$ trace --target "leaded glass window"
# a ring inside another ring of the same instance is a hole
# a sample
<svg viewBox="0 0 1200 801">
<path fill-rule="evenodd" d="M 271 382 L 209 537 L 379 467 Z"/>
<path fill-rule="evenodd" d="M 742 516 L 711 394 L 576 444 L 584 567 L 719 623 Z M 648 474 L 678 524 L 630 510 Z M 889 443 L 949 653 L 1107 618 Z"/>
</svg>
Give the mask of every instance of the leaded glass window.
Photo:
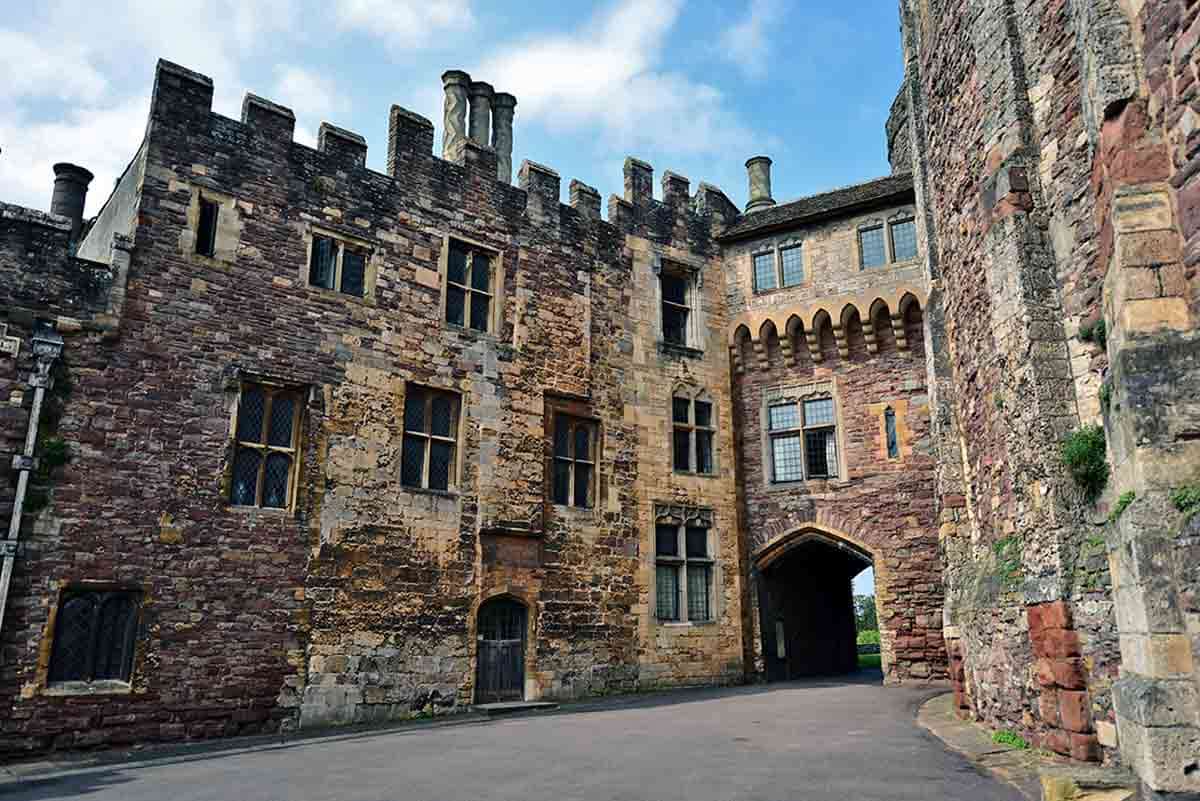
<svg viewBox="0 0 1200 801">
<path fill-rule="evenodd" d="M 310 285 L 357 297 L 362 297 L 366 294 L 367 271 L 369 253 L 364 249 L 327 235 L 313 234 L 311 243 L 308 280 Z"/>
<path fill-rule="evenodd" d="M 116 680 L 128 682 L 131 677 L 138 613 L 141 597 L 139 592 L 122 590 L 104 591 L 73 589 L 64 592 L 56 614 L 53 644 L 48 677 L 51 683 L 73 681 Z"/>
<path fill-rule="evenodd" d="M 772 462 L 772 475 L 774 483 L 803 480 L 803 467 L 800 425 L 795 402 L 785 404 L 773 405 L 768 408 L 768 423 Z"/>
<path fill-rule="evenodd" d="M 288 509 L 294 495 L 294 475 L 297 458 L 297 444 L 302 397 L 296 389 L 262 384 L 248 383 L 243 385 L 238 402 L 230 499 L 233 505 Z"/>
<path fill-rule="evenodd" d="M 753 255 L 754 281 L 755 291 L 760 292 L 776 289 L 778 285 L 776 271 L 775 255 L 773 251 Z"/>
<path fill-rule="evenodd" d="M 715 472 L 713 446 L 715 434 L 712 402 L 702 397 L 694 398 L 685 394 L 672 397 L 672 456 L 674 471 L 687 472 L 709 475 Z"/>
<path fill-rule="evenodd" d="M 781 248 L 780 255 L 782 270 L 782 283 L 784 287 L 791 287 L 801 284 L 804 280 L 802 245 L 793 245 Z"/>
<path fill-rule="evenodd" d="M 918 254 L 917 249 L 916 228 L 914 219 L 890 224 L 890 230 L 892 242 L 893 261 L 901 261 L 915 259 Z"/>
<path fill-rule="evenodd" d="M 449 324 L 482 332 L 492 330 L 491 319 L 493 297 L 494 265 L 495 258 L 493 253 L 452 239 L 447 256 L 446 320 Z"/>
<path fill-rule="evenodd" d="M 588 508 L 592 506 L 595 475 L 596 425 L 593 421 L 561 414 L 555 414 L 553 426 L 552 498 L 555 505 Z"/>
<path fill-rule="evenodd" d="M 452 491 L 456 483 L 456 454 L 460 402 L 457 394 L 409 384 L 406 390 L 404 413 L 404 432 L 401 451 L 401 484 L 407 487 L 447 492 Z"/>
<path fill-rule="evenodd" d="M 832 398 L 819 398 L 801 402 L 791 401 L 770 405 L 767 409 L 767 418 L 773 481 L 778 483 L 808 479 L 837 477 L 839 464 L 836 431 L 836 415 Z"/>
<path fill-rule="evenodd" d="M 712 601 L 713 563 L 710 546 L 710 533 L 707 519 L 682 520 L 676 517 L 667 516 L 660 519 L 656 526 L 655 556 L 656 560 L 656 618 L 665 622 L 706 622 L 715 618 Z"/>
<path fill-rule="evenodd" d="M 886 262 L 886 253 L 883 226 L 859 230 L 860 260 L 861 268 L 870 268 L 883 266 Z"/>
</svg>

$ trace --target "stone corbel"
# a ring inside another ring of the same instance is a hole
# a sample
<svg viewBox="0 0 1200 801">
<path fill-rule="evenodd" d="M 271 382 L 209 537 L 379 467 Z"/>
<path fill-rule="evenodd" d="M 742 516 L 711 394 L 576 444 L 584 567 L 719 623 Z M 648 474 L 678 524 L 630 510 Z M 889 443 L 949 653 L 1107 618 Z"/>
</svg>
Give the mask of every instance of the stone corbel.
<svg viewBox="0 0 1200 801">
<path fill-rule="evenodd" d="M 752 339 L 752 344 L 758 365 L 760 369 L 765 370 L 769 369 L 769 361 L 766 342 L 760 339 Z"/>
<path fill-rule="evenodd" d="M 818 363 L 823 361 L 823 357 L 818 336 L 817 331 L 813 330 L 806 330 L 805 335 L 807 344 L 811 358 L 814 363 Z"/>
<path fill-rule="evenodd" d="M 898 349 L 904 351 L 908 351 L 908 345 L 905 327 L 903 319 L 900 314 L 892 314 L 890 320 Z"/>
<path fill-rule="evenodd" d="M 849 346 L 847 337 L 843 326 L 839 325 L 834 325 L 833 330 L 840 358 L 846 359 L 849 358 Z"/>
<path fill-rule="evenodd" d="M 731 346 L 730 345 L 731 361 L 735 373 L 742 374 L 746 371 L 741 356 L 741 347 L 736 344 Z"/>
<path fill-rule="evenodd" d="M 873 319 L 868 324 L 863 327 L 865 341 L 868 353 L 873 354 L 878 353 L 878 342 Z"/>
<path fill-rule="evenodd" d="M 795 366 L 795 360 L 793 352 L 792 337 L 791 333 L 786 330 L 780 338 L 780 346 L 785 366 Z"/>
</svg>

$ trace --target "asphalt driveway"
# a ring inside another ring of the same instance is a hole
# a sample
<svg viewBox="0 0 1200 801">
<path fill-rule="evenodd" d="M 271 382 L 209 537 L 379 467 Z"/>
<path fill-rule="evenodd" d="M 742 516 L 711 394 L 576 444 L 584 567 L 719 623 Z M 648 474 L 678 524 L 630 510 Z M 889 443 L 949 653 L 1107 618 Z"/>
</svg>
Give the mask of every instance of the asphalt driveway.
<svg viewBox="0 0 1200 801">
<path fill-rule="evenodd" d="M 70 798 L 106 801 L 570 801 L 834 801 L 963 799 L 973 801 L 1022 801 L 1017 791 L 981 773 L 915 724 L 915 708 L 933 692 L 912 688 L 882 688 L 875 673 L 847 681 L 819 681 L 716 690 L 690 690 L 572 705 L 564 712 L 531 717 L 302 739 L 241 747 L 184 751 L 169 757 L 72 769 L 0 783 L 3 801 Z"/>
</svg>

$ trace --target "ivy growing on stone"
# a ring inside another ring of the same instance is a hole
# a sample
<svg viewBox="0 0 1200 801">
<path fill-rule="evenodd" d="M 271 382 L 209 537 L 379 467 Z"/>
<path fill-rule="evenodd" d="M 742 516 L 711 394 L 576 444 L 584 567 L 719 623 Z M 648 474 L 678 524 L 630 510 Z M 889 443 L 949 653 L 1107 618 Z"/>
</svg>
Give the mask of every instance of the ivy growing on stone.
<svg viewBox="0 0 1200 801">
<path fill-rule="evenodd" d="M 1007 590 L 1014 590 L 1020 587 L 1022 572 L 1022 544 L 1020 538 L 1015 535 L 1010 535 L 994 543 L 993 548 L 996 559 L 996 571 L 1002 585 Z"/>
<path fill-rule="evenodd" d="M 1173 505 L 1189 519 L 1200 509 L 1200 484 L 1190 484 L 1179 487 L 1172 491 L 1170 498 Z"/>
<path fill-rule="evenodd" d="M 1102 349 L 1106 349 L 1107 337 L 1106 323 L 1103 319 L 1099 319 L 1094 322 L 1081 328 L 1079 332 L 1079 337 L 1082 341 L 1094 343 Z"/>
<path fill-rule="evenodd" d="M 1121 494 L 1109 515 L 1109 522 L 1116 522 L 1127 508 L 1136 498 L 1136 492 L 1131 490 Z"/>
<path fill-rule="evenodd" d="M 1098 425 L 1086 425 L 1068 435 L 1062 444 L 1061 459 L 1076 484 L 1082 489 L 1087 500 L 1092 503 L 1100 496 L 1108 482 L 1109 470 L 1106 453 L 1106 443 L 1103 429 Z"/>
</svg>

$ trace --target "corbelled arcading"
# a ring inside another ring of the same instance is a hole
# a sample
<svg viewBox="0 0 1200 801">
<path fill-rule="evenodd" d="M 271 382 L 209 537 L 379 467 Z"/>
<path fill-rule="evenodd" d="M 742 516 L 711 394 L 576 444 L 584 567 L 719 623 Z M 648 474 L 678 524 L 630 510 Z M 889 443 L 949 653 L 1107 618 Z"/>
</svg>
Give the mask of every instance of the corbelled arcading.
<svg viewBox="0 0 1200 801">
<path fill-rule="evenodd" d="M 442 75 L 444 90 L 443 150 L 442 155 L 445 160 L 462 163 L 467 132 L 468 91 L 472 81 L 468 73 L 458 70 L 449 70 Z"/>
<path fill-rule="evenodd" d="M 766 156 L 758 156 L 748 159 L 746 164 L 749 187 L 749 200 L 746 207 L 746 212 L 750 213 L 774 206 L 775 202 L 771 192 L 771 170 L 772 160 Z"/>
<path fill-rule="evenodd" d="M 478 144 L 488 146 L 489 138 L 491 123 L 491 108 L 494 91 L 492 86 L 485 82 L 471 82 L 469 87 L 470 109 L 469 132 L 470 139 Z"/>
<path fill-rule="evenodd" d="M 82 226 L 82 218 L 89 184 L 94 178 L 93 174 L 85 168 L 69 163 L 58 163 L 53 166 L 55 177 L 50 212 L 71 219 L 71 241 L 77 240 Z"/>
<path fill-rule="evenodd" d="M 497 155 L 497 179 L 503 183 L 511 183 L 512 171 L 513 121 L 517 101 L 514 95 L 502 92 L 493 94 L 491 101 L 492 122 L 491 143 Z"/>
</svg>

